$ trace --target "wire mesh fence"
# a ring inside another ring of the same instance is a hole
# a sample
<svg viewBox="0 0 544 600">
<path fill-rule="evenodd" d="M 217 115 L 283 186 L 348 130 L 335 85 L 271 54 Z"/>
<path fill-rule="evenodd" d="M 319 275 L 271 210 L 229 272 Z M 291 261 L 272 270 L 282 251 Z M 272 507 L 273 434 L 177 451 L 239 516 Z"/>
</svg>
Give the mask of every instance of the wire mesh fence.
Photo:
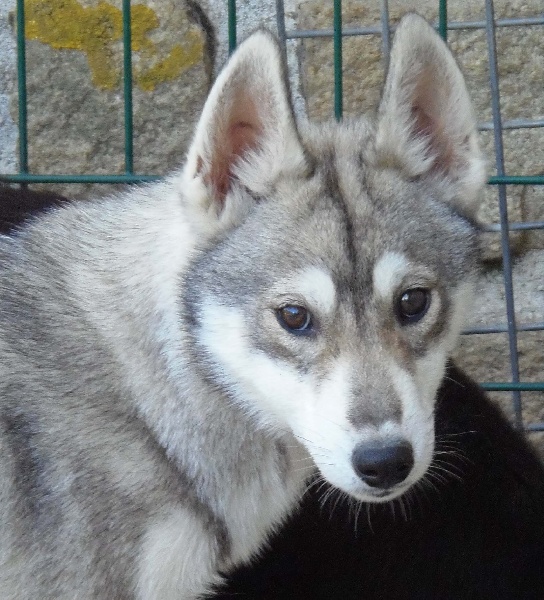
<svg viewBox="0 0 544 600">
<path fill-rule="evenodd" d="M 531 431 L 544 431 L 544 423 L 523 424 L 522 392 L 544 391 L 544 381 L 529 382 L 521 380 L 518 356 L 518 332 L 544 332 L 544 322 L 516 323 L 510 232 L 544 229 L 544 221 L 512 222 L 508 214 L 508 185 L 531 186 L 544 184 L 544 176 L 507 172 L 505 168 L 503 141 L 503 130 L 535 129 L 544 127 L 544 117 L 540 115 L 528 115 L 524 118 L 502 120 L 496 42 L 497 28 L 520 27 L 544 27 L 544 16 L 495 19 L 493 0 L 485 0 L 485 20 L 457 21 L 448 20 L 448 0 L 439 0 L 436 28 L 446 41 L 450 31 L 477 29 L 485 30 L 489 68 L 489 83 L 491 94 L 491 121 L 478 124 L 481 131 L 493 131 L 495 173 L 487 183 L 496 188 L 500 219 L 499 223 L 487 226 L 486 230 L 500 237 L 502 259 L 506 322 L 465 330 L 464 335 L 507 334 L 511 380 L 481 383 L 484 389 L 510 393 L 516 426 Z M 27 75 L 25 44 L 25 0 L 17 0 L 17 72 L 19 144 L 18 153 L 19 167 L 17 173 L 2 175 L 2 178 L 13 183 L 135 183 L 159 179 L 155 174 L 135 173 L 133 157 L 134 150 L 133 137 L 131 0 L 122 0 L 123 28 L 124 168 L 124 173 L 100 174 L 36 174 L 29 169 L 28 150 Z M 389 14 L 388 0 L 381 0 L 381 18 L 379 23 L 365 24 L 355 27 L 342 27 L 342 0 L 334 0 L 331 27 L 326 29 L 287 29 L 286 12 L 283 0 L 276 0 L 277 33 L 284 45 L 289 41 L 313 38 L 330 38 L 333 42 L 334 117 L 342 119 L 344 102 L 342 53 L 344 38 L 356 36 L 380 36 L 383 58 L 388 61 L 391 35 L 394 30 Z M 227 0 L 228 44 L 230 52 L 237 46 L 237 0 Z"/>
</svg>

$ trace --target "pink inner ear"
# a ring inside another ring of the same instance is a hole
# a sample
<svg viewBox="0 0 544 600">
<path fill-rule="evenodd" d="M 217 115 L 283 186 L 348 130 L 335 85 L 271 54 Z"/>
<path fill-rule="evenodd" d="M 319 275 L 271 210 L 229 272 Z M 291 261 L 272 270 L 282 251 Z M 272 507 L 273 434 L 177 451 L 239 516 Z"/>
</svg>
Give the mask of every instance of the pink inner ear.
<svg viewBox="0 0 544 600">
<path fill-rule="evenodd" d="M 262 134 L 262 124 L 254 101 L 244 94 L 240 94 L 234 103 L 231 114 L 227 117 L 224 127 L 214 141 L 214 149 L 209 173 L 205 175 L 205 179 L 214 189 L 216 200 L 222 205 L 231 185 L 233 168 L 237 161 L 249 150 L 257 149 Z"/>
<path fill-rule="evenodd" d="M 436 109 L 434 100 L 427 95 L 427 91 L 423 85 L 416 91 L 418 92 L 412 108 L 412 115 L 414 122 L 414 135 L 418 138 L 425 138 L 428 146 L 428 150 L 430 155 L 434 156 L 433 170 L 438 170 L 447 173 L 451 170 L 455 160 L 455 155 L 453 143 L 448 138 L 447 130 L 445 130 L 441 116 Z"/>
<path fill-rule="evenodd" d="M 260 133 L 252 123 L 242 121 L 231 125 L 228 136 L 231 143 L 231 153 L 234 158 L 233 162 L 238 157 L 242 156 L 245 151 L 249 149 L 254 149 L 257 145 L 257 138 Z"/>
<path fill-rule="evenodd" d="M 213 161 L 209 177 L 209 181 L 212 185 L 217 195 L 217 199 L 222 203 L 230 187 L 232 176 L 232 170 L 234 165 L 239 158 L 243 156 L 246 151 L 257 147 L 259 132 L 251 123 L 242 121 L 232 124 L 228 128 L 223 146 L 217 149 L 216 156 Z"/>
<path fill-rule="evenodd" d="M 427 114 L 421 106 L 415 104 L 412 108 L 412 117 L 414 125 L 415 133 L 417 137 L 425 137 L 430 139 L 433 135 L 433 123 L 432 119 L 429 114 Z"/>
</svg>

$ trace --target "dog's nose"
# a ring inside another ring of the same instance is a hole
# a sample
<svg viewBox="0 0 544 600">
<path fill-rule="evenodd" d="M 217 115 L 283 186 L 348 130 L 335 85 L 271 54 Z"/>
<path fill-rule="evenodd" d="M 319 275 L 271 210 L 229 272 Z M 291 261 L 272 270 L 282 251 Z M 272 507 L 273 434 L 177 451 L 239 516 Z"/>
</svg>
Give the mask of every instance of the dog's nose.
<svg viewBox="0 0 544 600">
<path fill-rule="evenodd" d="M 352 457 L 352 462 L 355 470 L 361 479 L 369 486 L 386 489 L 404 481 L 411 471 L 414 464 L 413 452 L 411 444 L 404 440 L 400 440 L 380 444 L 376 442 L 361 444 L 355 448 Z"/>
</svg>

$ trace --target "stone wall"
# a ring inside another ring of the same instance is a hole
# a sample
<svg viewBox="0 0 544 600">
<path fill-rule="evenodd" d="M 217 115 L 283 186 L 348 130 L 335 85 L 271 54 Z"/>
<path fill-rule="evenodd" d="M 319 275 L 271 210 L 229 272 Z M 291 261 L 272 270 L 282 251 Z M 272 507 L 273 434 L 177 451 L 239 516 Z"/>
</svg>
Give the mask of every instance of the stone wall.
<svg viewBox="0 0 544 600">
<path fill-rule="evenodd" d="M 88 173 L 97 174 L 120 173 L 124 170 L 123 98 L 122 87 L 122 17 L 120 1 L 84 2 L 77 0 L 25 0 L 26 20 L 28 87 L 29 165 L 31 172 L 59 174 L 66 173 Z M 208 34 L 202 14 L 190 6 L 173 0 L 134 5 L 132 10 L 134 133 L 134 169 L 140 173 L 164 173 L 180 164 L 185 146 L 208 89 L 211 78 L 214 37 Z M 68 194 L 79 195 L 90 191 L 74 186 L 61 190 Z M 12 113 L 15 119 L 17 107 L 13 100 Z"/>
<path fill-rule="evenodd" d="M 0 0 L 0 173 L 13 172 L 17 169 L 16 153 L 17 137 L 18 132 L 10 111 L 11 99 L 16 80 L 16 65 L 15 40 L 11 25 L 12 16 L 16 0 Z"/>
<path fill-rule="evenodd" d="M 37 173 L 122 173 L 124 169 L 121 17 L 120 0 L 26 0 L 30 169 Z M 227 51 L 226 0 L 141 0 L 133 3 L 134 93 L 134 166 L 138 173 L 162 174 L 180 165 L 216 66 L 224 61 Z M 544 26 L 499 28 L 497 37 L 503 119 L 544 117 Z M 296 109 L 301 118 L 326 119 L 332 115 L 332 42 L 329 37 L 301 42 L 288 41 L 288 58 Z M 346 115 L 375 110 L 385 72 L 380 36 L 344 38 L 344 104 Z M 16 172 L 17 111 L 14 36 L 14 0 L 0 0 L 0 173 Z M 511 234 L 511 243 L 515 258 L 516 312 L 519 323 L 544 321 L 544 231 Z M 450 43 L 466 75 L 480 121 L 491 120 L 487 48 L 483 29 L 449 32 Z M 464 337 L 457 353 L 457 360 L 479 380 L 510 380 L 506 334 Z M 505 313 L 498 233 L 483 236 L 484 270 L 472 325 L 505 323 Z M 544 169 L 544 128 L 504 132 L 506 169 L 509 174 L 542 174 Z M 320 0 L 286 1 L 287 28 L 332 28 L 332 3 Z M 507 187 L 511 221 L 544 220 L 544 187 Z M 519 356 L 523 380 L 544 380 L 542 332 L 519 334 Z M 238 1 L 239 38 L 260 24 L 275 29 L 275 3 L 271 0 Z M 344 27 L 380 24 L 379 3 L 360 0 L 343 1 Z M 496 17 L 538 16 L 542 11 L 540 0 L 495 0 Z M 390 0 L 390 15 L 393 22 L 404 12 L 415 9 L 430 19 L 437 20 L 437 0 Z M 484 20 L 484 1 L 449 0 L 450 20 Z M 498 222 L 497 189 L 488 187 L 480 217 L 483 222 Z M 527 420 L 543 420 L 544 394 L 524 394 Z M 482 143 L 490 160 L 490 174 L 495 173 L 492 131 L 481 132 Z M 57 186 L 67 195 L 84 196 L 97 191 L 86 186 Z M 108 189 L 100 185 L 99 194 Z"/>
</svg>

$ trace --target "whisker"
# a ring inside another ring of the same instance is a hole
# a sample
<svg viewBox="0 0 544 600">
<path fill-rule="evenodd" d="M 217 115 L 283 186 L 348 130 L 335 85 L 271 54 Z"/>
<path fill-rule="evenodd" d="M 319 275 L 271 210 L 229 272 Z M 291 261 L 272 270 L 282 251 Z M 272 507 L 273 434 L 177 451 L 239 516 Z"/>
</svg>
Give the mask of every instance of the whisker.
<svg viewBox="0 0 544 600">
<path fill-rule="evenodd" d="M 468 434 L 476 434 L 479 432 L 475 430 L 468 430 L 466 431 L 459 432 L 453 433 L 454 432 L 448 433 L 446 433 L 438 434 L 437 439 L 447 438 L 454 437 L 459 437 L 464 436 Z"/>
<path fill-rule="evenodd" d="M 354 528 L 355 536 L 357 536 L 358 530 L 358 524 L 361 510 L 363 506 L 363 502 L 356 500 L 356 505 L 357 507 L 355 515 Z"/>
<path fill-rule="evenodd" d="M 453 474 L 455 471 L 459 476 L 464 475 L 465 471 L 462 467 L 451 462 L 435 458 L 432 463 L 434 465 L 442 469 L 442 470 L 449 471 Z"/>
<path fill-rule="evenodd" d="M 427 488 L 434 492 L 439 496 L 440 496 L 440 491 L 439 489 L 431 479 L 429 476 L 429 473 L 427 473 L 426 477 L 421 480 L 422 484 L 421 490 L 426 493 Z M 429 502 L 429 499 L 427 495 L 426 497 Z"/>
<path fill-rule="evenodd" d="M 450 377 L 446 375 L 444 375 L 444 379 L 445 379 L 457 385 L 463 389 L 465 389 L 466 386 L 465 386 L 457 380 Z"/>
<path fill-rule="evenodd" d="M 369 526 L 369 530 L 370 530 L 373 535 L 374 533 L 374 532 L 371 521 L 370 514 L 370 504 L 368 503 L 366 503 L 367 521 Z"/>
<path fill-rule="evenodd" d="M 313 465 L 308 465 L 310 466 L 301 467 L 294 469 L 293 470 L 294 473 L 303 472 L 313 472 L 315 469 Z"/>
<path fill-rule="evenodd" d="M 319 476 L 315 478 L 315 480 L 308 485 L 305 492 L 309 492 L 313 488 L 318 485 L 320 486 L 315 490 L 316 495 L 318 495 L 323 487 L 327 485 L 328 482 L 320 475 Z"/>
<path fill-rule="evenodd" d="M 457 473 L 453 472 L 450 470 L 440 466 L 434 464 L 434 469 L 430 473 L 434 474 L 435 477 L 440 477 L 444 483 L 448 483 L 448 479 L 445 475 L 449 476 L 461 482 L 464 481 L 463 477 Z M 437 473 L 438 470 L 441 473 Z"/>
<path fill-rule="evenodd" d="M 335 501 L 331 511 L 331 520 L 333 515 L 333 514 L 339 503 L 343 498 L 343 497 L 348 495 L 344 492 L 338 489 L 337 490 L 337 496 L 336 501 Z"/>
<path fill-rule="evenodd" d="M 442 475 L 433 470 L 429 470 L 427 473 L 428 478 L 431 479 L 435 480 L 443 484 L 447 483 L 448 480 Z"/>
</svg>

